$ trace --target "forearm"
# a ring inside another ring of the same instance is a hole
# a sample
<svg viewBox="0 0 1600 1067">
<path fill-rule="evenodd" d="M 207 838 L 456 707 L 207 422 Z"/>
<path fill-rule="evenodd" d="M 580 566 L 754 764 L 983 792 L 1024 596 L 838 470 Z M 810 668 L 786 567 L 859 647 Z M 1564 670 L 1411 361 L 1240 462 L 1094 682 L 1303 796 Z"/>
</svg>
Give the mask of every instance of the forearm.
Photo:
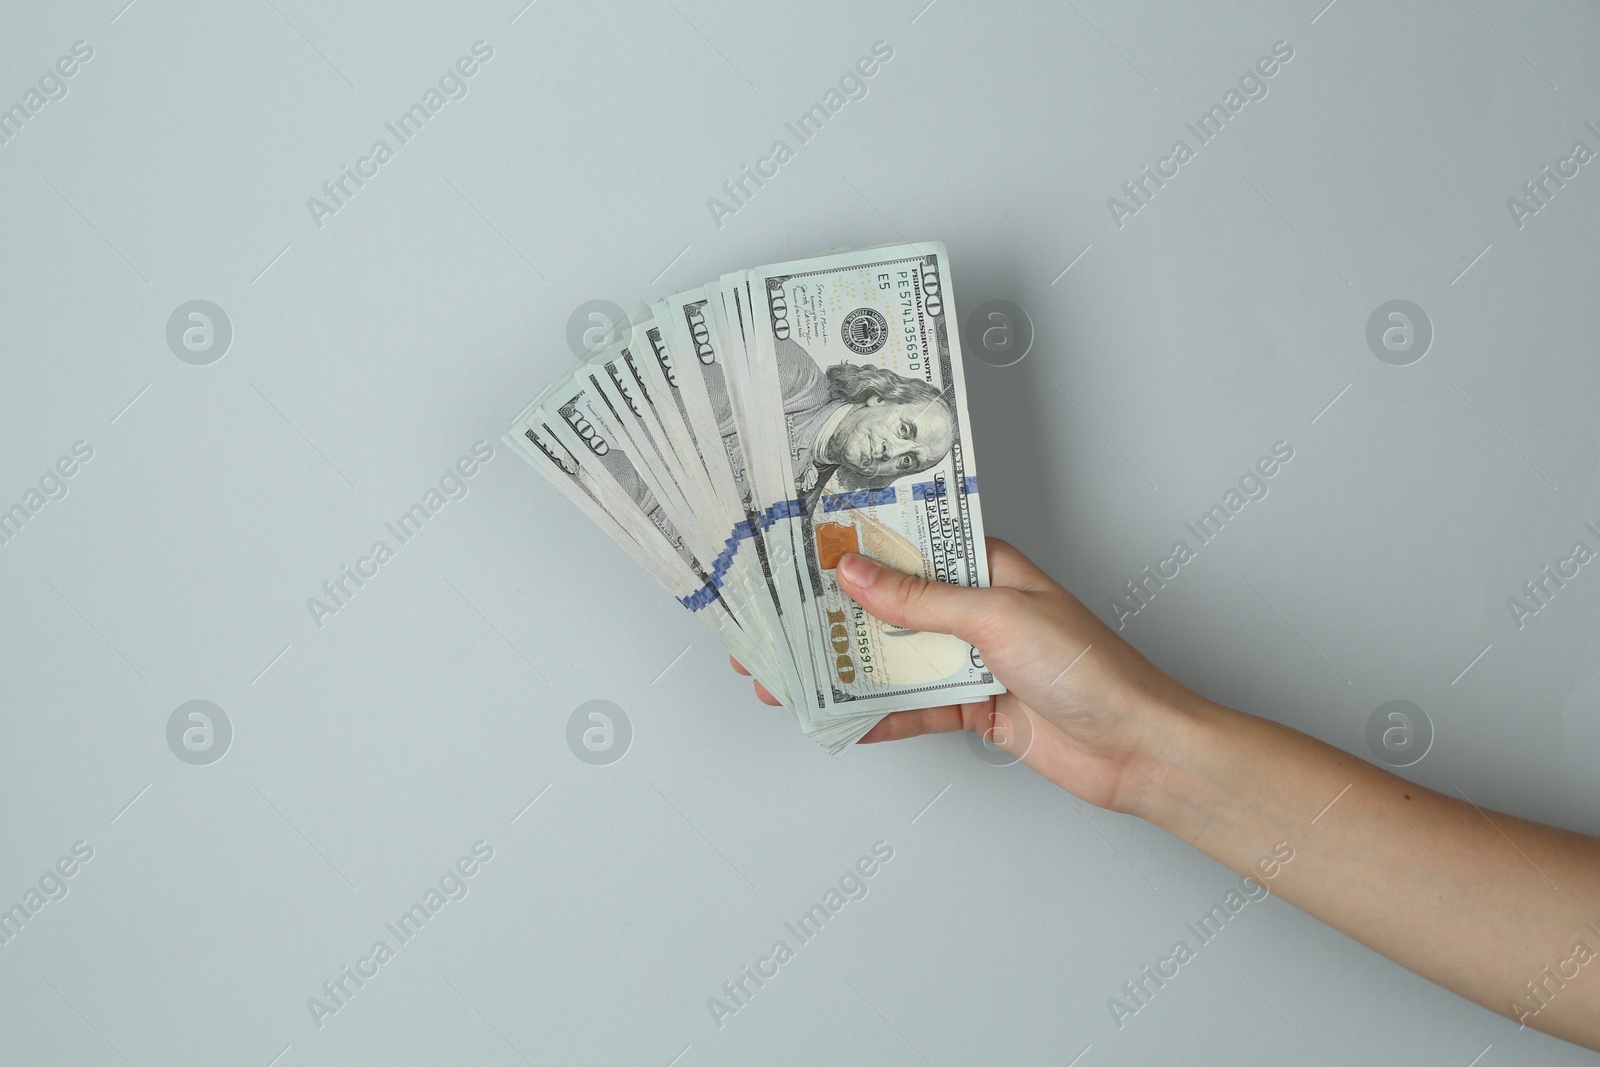
<svg viewBox="0 0 1600 1067">
<path fill-rule="evenodd" d="M 1174 834 L 1239 873 L 1251 875 L 1285 900 L 1424 977 L 1499 1013 L 1577 1043 L 1600 1048 L 1600 945 L 1600 840 L 1488 811 L 1419 786 L 1284 726 L 1197 698 L 1163 711 L 1173 727 L 1166 753 L 1136 769 L 1134 786 L 1118 805 Z M 1286 841 L 1293 859 L 1274 862 L 1274 847 Z"/>
<path fill-rule="evenodd" d="M 1010 691 L 988 701 L 892 714 L 873 729 L 872 741 L 961 728 L 986 731 L 1040 773 L 1088 801 L 1143 817 L 1393 961 L 1488 1008 L 1565 1039 L 1600 1048 L 1600 840 L 1479 809 L 1467 801 L 1422 788 L 1296 731 L 1204 700 L 1165 674 L 1011 546 L 989 539 L 991 589 L 965 589 L 880 568 L 849 554 L 838 563 L 841 588 L 873 615 L 909 629 L 950 633 L 976 645 Z"/>
</svg>

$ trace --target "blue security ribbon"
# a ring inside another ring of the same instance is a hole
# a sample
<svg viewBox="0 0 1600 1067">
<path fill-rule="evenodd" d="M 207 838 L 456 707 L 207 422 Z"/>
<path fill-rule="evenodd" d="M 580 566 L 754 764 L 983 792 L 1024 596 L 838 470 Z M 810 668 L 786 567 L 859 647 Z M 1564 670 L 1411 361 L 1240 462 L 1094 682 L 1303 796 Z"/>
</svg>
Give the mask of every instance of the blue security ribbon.
<svg viewBox="0 0 1600 1067">
<path fill-rule="evenodd" d="M 933 481 L 915 483 L 912 487 L 913 499 L 920 501 L 932 498 L 938 498 L 947 494 L 948 486 L 941 486 Z M 977 479 L 975 475 L 969 475 L 964 478 L 964 491 L 966 495 L 974 495 L 977 491 Z"/>
<path fill-rule="evenodd" d="M 897 500 L 896 490 L 892 487 L 858 490 L 839 494 L 826 494 L 823 498 L 823 510 L 827 512 L 891 504 Z"/>
<path fill-rule="evenodd" d="M 707 581 L 693 593 L 676 599 L 690 611 L 697 611 L 715 600 L 741 544 L 755 535 L 755 528 L 748 518 L 735 524 L 723 550 L 714 561 Z M 773 505 L 755 516 L 757 525 L 764 532 L 782 518 L 799 517 L 805 513 L 804 500 L 793 498 Z"/>
</svg>

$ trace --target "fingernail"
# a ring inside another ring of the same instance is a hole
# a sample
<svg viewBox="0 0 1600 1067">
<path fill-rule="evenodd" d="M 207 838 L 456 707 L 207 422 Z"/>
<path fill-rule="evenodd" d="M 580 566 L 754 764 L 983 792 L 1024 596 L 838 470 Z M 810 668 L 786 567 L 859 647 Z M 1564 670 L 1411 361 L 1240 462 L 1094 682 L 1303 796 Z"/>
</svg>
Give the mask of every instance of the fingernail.
<svg viewBox="0 0 1600 1067">
<path fill-rule="evenodd" d="M 853 585 L 863 588 L 868 587 L 878 578 L 880 568 L 863 556 L 853 553 L 847 553 L 840 558 L 837 568 Z"/>
</svg>

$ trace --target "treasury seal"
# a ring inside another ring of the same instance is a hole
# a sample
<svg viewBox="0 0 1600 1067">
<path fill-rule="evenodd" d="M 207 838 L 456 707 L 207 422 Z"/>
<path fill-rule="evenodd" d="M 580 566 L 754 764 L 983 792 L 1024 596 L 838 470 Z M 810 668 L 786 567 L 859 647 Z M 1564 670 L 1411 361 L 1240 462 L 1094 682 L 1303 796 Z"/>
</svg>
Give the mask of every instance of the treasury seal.
<svg viewBox="0 0 1600 1067">
<path fill-rule="evenodd" d="M 886 317 L 875 309 L 863 307 L 846 314 L 842 324 L 842 338 L 846 346 L 857 355 L 871 355 L 879 351 L 887 341 L 888 325 Z"/>
</svg>

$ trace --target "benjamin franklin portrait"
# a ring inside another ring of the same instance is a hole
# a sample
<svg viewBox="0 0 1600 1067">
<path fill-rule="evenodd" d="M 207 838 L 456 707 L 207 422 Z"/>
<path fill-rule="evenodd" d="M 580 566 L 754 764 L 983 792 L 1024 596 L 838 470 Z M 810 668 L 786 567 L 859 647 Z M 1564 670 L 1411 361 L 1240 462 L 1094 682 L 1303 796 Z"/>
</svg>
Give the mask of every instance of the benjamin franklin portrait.
<svg viewBox="0 0 1600 1067">
<path fill-rule="evenodd" d="M 840 363 L 823 370 L 804 348 L 792 340 L 774 341 L 785 418 L 795 450 L 791 458 L 795 488 L 807 511 L 814 510 L 823 493 L 884 488 L 898 480 L 930 469 L 950 452 L 956 431 L 955 415 L 942 393 L 929 383 L 874 366 Z M 716 412 L 725 438 L 735 433 L 731 412 Z"/>
</svg>

